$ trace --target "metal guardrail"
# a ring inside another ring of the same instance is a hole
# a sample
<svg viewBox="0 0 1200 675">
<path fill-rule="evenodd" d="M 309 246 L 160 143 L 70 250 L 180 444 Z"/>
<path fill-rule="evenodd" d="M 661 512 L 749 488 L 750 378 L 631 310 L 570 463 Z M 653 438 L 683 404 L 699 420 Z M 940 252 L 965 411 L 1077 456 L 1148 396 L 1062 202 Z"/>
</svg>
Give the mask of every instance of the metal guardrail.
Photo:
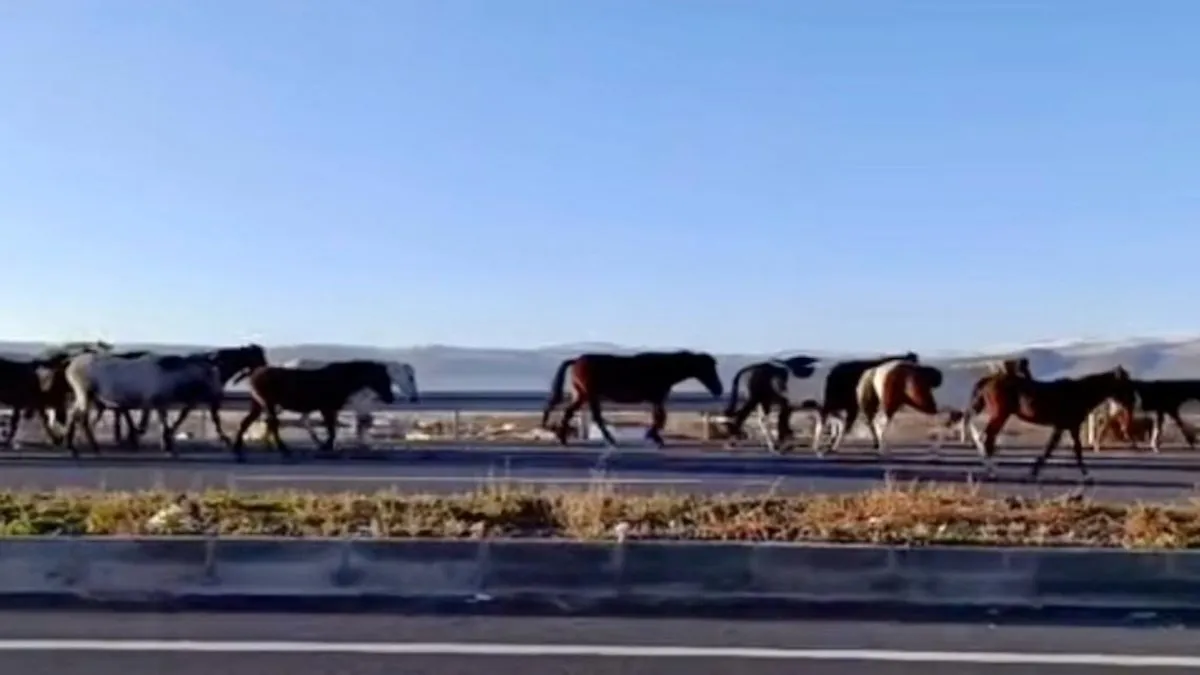
<svg viewBox="0 0 1200 675">
<path fill-rule="evenodd" d="M 376 404 L 377 408 L 400 412 L 541 412 L 547 400 L 548 393 L 536 391 L 500 391 L 492 392 L 470 391 L 432 391 L 423 393 L 419 401 L 411 403 L 400 399 L 392 405 Z M 669 411 L 706 412 L 720 412 L 728 399 L 717 400 L 705 393 L 686 392 L 672 395 L 667 403 Z M 249 405 L 249 395 L 243 391 L 226 392 L 225 407 L 244 411 Z M 648 411 L 647 404 L 624 404 L 603 402 L 604 410 L 617 410 Z"/>
</svg>

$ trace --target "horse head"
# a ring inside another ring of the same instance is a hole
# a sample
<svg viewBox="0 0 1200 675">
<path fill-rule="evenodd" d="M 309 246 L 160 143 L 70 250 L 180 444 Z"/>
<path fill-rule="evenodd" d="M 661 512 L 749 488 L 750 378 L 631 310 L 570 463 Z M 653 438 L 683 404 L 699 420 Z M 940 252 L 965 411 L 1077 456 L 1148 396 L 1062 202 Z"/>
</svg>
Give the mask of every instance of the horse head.
<svg viewBox="0 0 1200 675">
<path fill-rule="evenodd" d="M 720 398 L 723 394 L 723 385 L 718 372 L 716 358 L 706 352 L 687 352 L 687 359 L 691 373 L 709 392 L 715 398 Z"/>
<path fill-rule="evenodd" d="M 1104 374 L 1110 389 L 1108 397 L 1130 413 L 1137 408 L 1138 398 L 1137 389 L 1128 371 L 1121 364 Z"/>
<path fill-rule="evenodd" d="M 393 382 L 388 368 L 384 363 L 376 361 L 355 362 L 356 374 L 362 379 L 361 385 L 371 389 L 384 404 L 391 404 L 395 402 L 395 396 L 393 390 Z"/>
<path fill-rule="evenodd" d="M 408 402 L 414 403 L 419 401 L 419 394 L 415 375 L 415 371 L 411 364 L 403 362 L 389 363 L 388 369 L 392 382 L 407 395 Z"/>
<path fill-rule="evenodd" d="M 232 382 L 239 382 L 256 369 L 268 365 L 265 350 L 261 345 L 251 343 L 241 347 L 219 350 L 212 355 L 220 371 L 220 375 L 224 381 L 232 377 Z"/>
</svg>

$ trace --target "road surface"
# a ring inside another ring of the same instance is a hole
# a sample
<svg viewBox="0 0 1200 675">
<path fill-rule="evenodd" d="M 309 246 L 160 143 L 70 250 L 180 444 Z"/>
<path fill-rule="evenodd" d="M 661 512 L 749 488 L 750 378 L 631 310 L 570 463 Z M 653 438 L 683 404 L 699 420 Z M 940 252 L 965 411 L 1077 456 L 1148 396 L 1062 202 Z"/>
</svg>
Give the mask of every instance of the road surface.
<svg viewBox="0 0 1200 675">
<path fill-rule="evenodd" d="M 1200 643 L 1192 630 L 1155 627 L 1010 626 L 850 622 L 734 622 L 685 620 L 396 617 L 351 615 L 165 614 L 0 612 L 0 650 L 6 672 L 66 675 L 260 675 L 266 671 L 294 675 L 393 675 L 397 673 L 427 673 L 439 675 L 494 675 L 499 672 L 532 675 L 728 675 L 793 675 L 798 672 L 821 675 L 1112 675 L 1132 673 L 1134 668 L 1171 675 L 1200 670 Z"/>
<path fill-rule="evenodd" d="M 257 451 L 245 465 L 233 462 L 229 453 L 211 446 L 192 446 L 177 460 L 149 448 L 137 454 L 107 449 L 99 458 L 86 453 L 78 461 L 58 452 L 9 451 L 0 453 L 0 488 L 48 489 L 62 487 L 191 490 L 205 488 L 226 488 L 238 490 L 301 489 L 324 491 L 394 489 L 403 491 L 446 492 L 468 490 L 496 482 L 532 485 L 585 488 L 603 478 L 619 490 L 645 491 L 664 490 L 699 492 L 846 492 L 878 487 L 887 480 L 956 483 L 983 480 L 977 456 L 965 449 L 948 450 L 937 460 L 924 448 L 895 449 L 883 462 L 867 450 L 855 449 L 821 459 L 808 454 L 778 457 L 756 452 L 673 447 L 662 453 L 637 449 L 619 452 L 601 463 L 598 449 L 583 447 L 558 449 L 511 446 L 374 451 L 347 459 L 308 457 L 285 463 L 273 454 Z M 1094 497 L 1116 500 L 1175 500 L 1196 497 L 1200 473 L 1200 453 L 1173 451 L 1156 456 L 1113 452 L 1085 456 L 1095 476 Z M 1044 494 L 1076 489 L 1079 476 L 1068 455 L 1057 457 L 1044 473 L 1041 485 L 1030 485 L 1024 481 L 1034 450 L 1008 449 L 1001 457 L 1000 478 L 987 486 L 1005 493 Z"/>
</svg>

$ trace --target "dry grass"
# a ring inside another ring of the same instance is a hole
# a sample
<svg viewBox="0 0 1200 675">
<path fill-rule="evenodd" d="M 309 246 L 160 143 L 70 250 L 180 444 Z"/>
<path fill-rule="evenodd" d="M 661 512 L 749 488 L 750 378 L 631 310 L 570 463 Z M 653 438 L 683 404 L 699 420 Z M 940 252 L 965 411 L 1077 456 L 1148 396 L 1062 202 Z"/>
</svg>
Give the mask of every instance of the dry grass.
<svg viewBox="0 0 1200 675">
<path fill-rule="evenodd" d="M 710 540 L 852 542 L 909 545 L 937 544 L 1181 548 L 1200 545 L 1200 503 L 1181 506 L 1106 504 L 1077 499 L 1042 500 L 992 496 L 972 487 L 894 487 L 851 495 L 776 496 L 656 494 L 622 495 L 599 483 L 586 492 L 529 491 L 497 486 L 466 494 L 443 496 L 390 493 L 333 495 L 293 492 L 258 494 L 211 492 L 184 497 L 161 493 L 68 492 L 0 494 L 0 535 L 219 533 L 223 535 L 421 537 L 476 538 L 482 536 L 594 540 L 614 538 L 619 523 L 628 538 Z M 176 515 L 152 526 L 151 517 L 176 503 Z"/>
</svg>

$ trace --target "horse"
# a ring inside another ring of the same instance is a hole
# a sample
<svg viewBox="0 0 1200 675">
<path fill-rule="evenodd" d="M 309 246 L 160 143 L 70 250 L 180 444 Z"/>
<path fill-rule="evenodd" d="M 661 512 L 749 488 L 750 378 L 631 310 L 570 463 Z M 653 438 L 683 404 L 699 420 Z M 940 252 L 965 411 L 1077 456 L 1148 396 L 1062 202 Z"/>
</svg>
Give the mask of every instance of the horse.
<svg viewBox="0 0 1200 675">
<path fill-rule="evenodd" d="M 1127 444 L 1128 448 L 1132 450 L 1139 450 L 1138 441 L 1143 440 L 1152 441 L 1155 428 L 1155 422 L 1152 415 L 1134 415 L 1132 411 L 1123 408 L 1117 402 L 1110 400 L 1105 407 L 1104 413 L 1099 425 L 1096 427 L 1093 438 L 1093 452 L 1100 452 L 1103 441 L 1107 438 L 1111 438 L 1114 442 Z"/>
<path fill-rule="evenodd" d="M 1037 480 L 1041 470 L 1059 443 L 1065 431 L 1072 439 L 1075 462 L 1085 483 L 1091 481 L 1083 456 L 1080 429 L 1090 412 L 1109 398 L 1128 409 L 1133 409 L 1138 395 L 1127 370 L 1118 366 L 1112 369 L 1075 378 L 1062 378 L 1046 381 L 1016 376 L 1006 373 L 985 382 L 966 412 L 986 414 L 987 419 L 982 440 L 974 427 L 970 427 L 975 444 L 982 456 L 988 476 L 995 476 L 994 454 L 996 438 L 1010 417 L 1015 416 L 1028 423 L 1051 428 L 1052 432 L 1043 451 L 1034 461 L 1029 476 L 1031 481 Z"/>
<path fill-rule="evenodd" d="M 965 438 L 970 418 L 962 412 L 988 380 L 1006 372 L 1019 377 L 1031 377 L 1028 359 L 1018 358 L 1004 361 L 961 367 L 936 368 L 931 366 L 899 360 L 888 361 L 864 372 L 857 386 L 858 401 L 872 436 L 874 448 L 882 455 L 887 453 L 886 432 L 897 413 L 906 406 L 930 416 L 948 413 L 946 421 L 938 425 L 931 449 L 936 455 L 944 442 L 946 431 L 957 421 Z"/>
<path fill-rule="evenodd" d="M 350 397 L 365 388 L 371 390 L 385 405 L 394 403 L 393 383 L 387 366 L 379 361 L 363 360 L 333 361 L 317 368 L 296 368 L 276 366 L 261 366 L 247 373 L 239 374 L 234 381 L 247 380 L 251 399 L 249 411 L 240 424 L 231 447 L 238 462 L 245 462 L 244 438 L 247 431 L 256 420 L 265 415 L 267 435 L 274 447 L 286 458 L 291 458 L 291 451 L 280 438 L 278 413 L 280 409 L 301 413 L 319 412 L 328 435 L 320 450 L 331 451 L 335 444 L 338 415 Z"/>
<path fill-rule="evenodd" d="M 793 406 L 787 395 L 787 383 L 790 375 L 800 379 L 812 377 L 817 370 L 818 358 L 806 355 L 800 355 L 789 358 L 757 362 L 746 366 L 736 372 L 731 382 L 729 402 L 722 415 L 725 434 L 731 439 L 744 437 L 743 426 L 749 415 L 757 409 L 759 413 L 760 426 L 775 406 L 779 408 L 777 420 L 777 435 L 781 443 L 793 436 L 790 419 Z M 743 377 L 745 381 L 746 399 L 739 408 L 738 399 Z M 764 428 L 764 434 L 767 439 L 768 447 L 773 449 L 771 438 Z M 809 407 L 816 406 L 814 400 Z"/>
<path fill-rule="evenodd" d="M 913 352 L 897 355 L 890 355 L 869 359 L 848 360 L 836 363 L 821 377 L 814 378 L 821 389 L 811 448 L 820 456 L 824 455 L 821 444 L 825 425 L 833 413 L 845 413 L 845 419 L 837 424 L 833 439 L 830 444 L 831 451 L 839 448 L 848 430 L 852 428 L 860 411 L 858 400 L 858 384 L 865 372 L 881 364 L 894 361 L 919 364 L 919 356 Z M 792 394 L 791 386 L 793 381 L 789 379 L 789 398 L 794 401 L 808 393 L 803 386 L 798 394 Z"/>
<path fill-rule="evenodd" d="M 223 393 L 224 382 L 220 379 L 220 365 L 210 356 L 183 356 L 147 354 L 131 358 L 88 352 L 72 357 L 63 372 L 73 395 L 65 436 L 67 445 L 75 457 L 79 456 L 74 441 L 75 430 L 81 422 L 92 452 L 99 453 L 89 413 L 92 408 L 102 406 L 115 408 L 122 412 L 132 434 L 137 433 L 128 411 L 135 408 L 155 410 L 162 429 L 161 446 L 165 450 L 176 456 L 174 440 L 175 427 L 168 423 L 167 406 L 178 401 L 190 402 L 200 399 L 208 400 L 219 432 L 224 439 L 219 420 L 219 408 Z"/>
<path fill-rule="evenodd" d="M 200 382 L 202 386 L 179 389 L 173 403 L 183 404 L 183 408 L 176 419 L 170 426 L 173 435 L 198 404 L 207 404 L 212 421 L 222 442 L 228 446 L 230 440 L 224 432 L 220 420 L 220 409 L 223 402 L 225 387 L 233 377 L 267 365 L 265 350 L 260 344 L 250 343 L 239 347 L 230 347 L 188 354 L 181 358 L 206 360 L 215 365 L 220 387 L 214 390 L 207 386 L 209 381 Z M 136 444 L 137 438 L 145 433 L 149 420 L 149 410 L 144 408 L 132 443 Z M 150 353 L 142 351 L 119 353 L 113 357 L 133 360 L 147 357 Z"/>
<path fill-rule="evenodd" d="M 364 388 L 351 396 L 347 404 L 355 414 L 355 434 L 360 445 L 367 445 L 366 435 L 374 421 L 373 414 L 376 409 L 376 398 L 370 388 Z M 406 399 L 410 404 L 420 401 L 414 368 L 409 363 L 397 361 L 384 361 L 394 386 Z M 330 361 L 314 359 L 297 358 L 288 361 L 281 365 L 290 368 L 315 368 L 329 365 Z M 306 412 L 301 415 L 300 422 L 315 443 L 321 443 L 310 421 L 310 413 Z"/>
<path fill-rule="evenodd" d="M 46 412 L 52 394 L 46 385 L 50 382 L 53 364 L 44 360 L 20 361 L 0 357 L 0 402 L 10 406 L 9 432 L 5 442 L 6 447 L 13 447 L 22 418 L 32 414 L 37 416 L 47 437 L 57 446 L 62 441 L 53 428 Z"/>
<path fill-rule="evenodd" d="M 567 445 L 567 436 L 571 419 L 584 405 L 588 405 L 593 420 L 602 433 L 608 447 L 613 449 L 617 445 L 602 416 L 601 401 L 606 400 L 619 403 L 650 403 L 652 411 L 651 424 L 645 435 L 660 449 L 666 446 L 660 433 L 667 419 L 665 404 L 672 387 L 685 380 L 695 378 L 718 400 L 723 392 L 715 358 L 709 353 L 681 350 L 672 352 L 646 352 L 629 355 L 617 355 L 601 353 L 586 353 L 563 361 L 558 367 L 552 380 L 549 397 L 543 411 L 541 426 L 548 429 L 550 413 L 565 399 L 564 387 L 568 370 L 571 374 L 571 399 L 565 408 L 555 433 L 560 444 Z"/>
<path fill-rule="evenodd" d="M 1196 446 L 1196 433 L 1182 418 L 1180 412 L 1186 404 L 1194 402 L 1200 403 L 1200 380 L 1186 379 L 1161 379 L 1159 380 L 1133 380 L 1132 384 L 1136 393 L 1136 406 L 1126 407 L 1116 400 L 1110 408 L 1120 411 L 1117 416 L 1118 420 L 1127 419 L 1126 428 L 1133 419 L 1133 412 L 1138 409 L 1152 415 L 1153 423 L 1150 434 L 1150 445 L 1153 452 L 1160 452 L 1161 435 L 1166 417 L 1170 417 L 1172 421 L 1182 433 L 1189 447 L 1194 450 Z M 1100 434 L 1096 433 L 1093 449 L 1098 451 Z"/>
</svg>

